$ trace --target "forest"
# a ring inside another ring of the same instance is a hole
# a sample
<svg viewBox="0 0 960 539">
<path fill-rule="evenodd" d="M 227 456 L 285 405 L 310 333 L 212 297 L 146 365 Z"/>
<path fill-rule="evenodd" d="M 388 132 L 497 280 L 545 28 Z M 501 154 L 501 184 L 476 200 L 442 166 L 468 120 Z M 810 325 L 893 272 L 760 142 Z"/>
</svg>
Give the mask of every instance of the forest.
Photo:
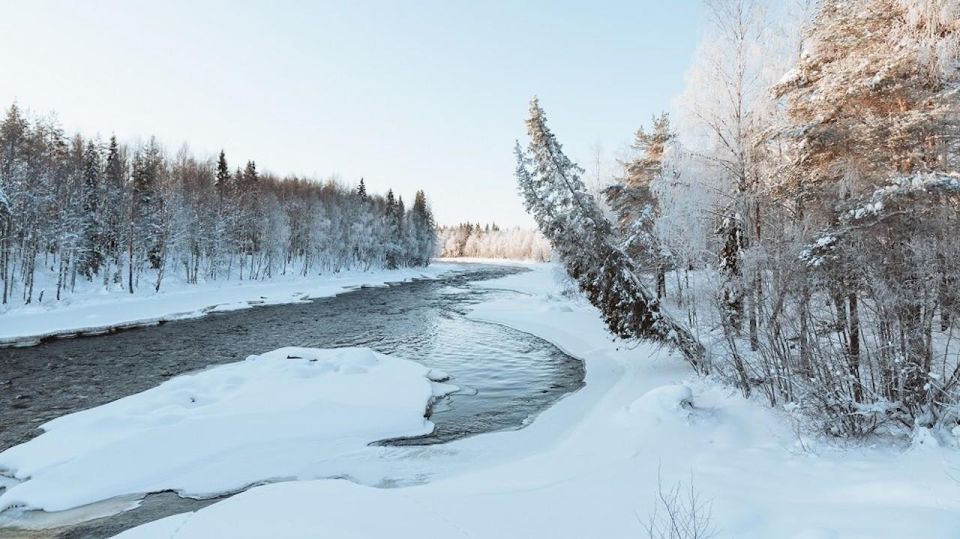
<svg viewBox="0 0 960 539">
<path fill-rule="evenodd" d="M 537 98 L 531 103 L 526 148 L 517 143 L 517 180 L 527 207 L 568 272 L 603 315 L 611 332 L 628 339 L 651 339 L 679 349 L 700 373 L 714 376 L 791 413 L 821 432 L 842 437 L 859 437 L 875 433 L 946 432 L 960 428 L 960 357 L 956 346 L 960 271 L 960 8 L 955 1 L 833 0 L 777 4 L 745 0 L 707 2 L 710 20 L 674 117 L 663 113 L 637 131 L 630 158 L 621 161 L 621 171 L 597 198 L 584 186 L 584 170 L 565 155 Z"/>
<path fill-rule="evenodd" d="M 442 226 L 438 228 L 441 257 L 469 257 L 544 262 L 549 261 L 551 255 L 550 244 L 539 231 L 519 227 L 501 228 L 495 223 L 482 226 L 478 223 L 462 223 L 455 226 Z"/>
<path fill-rule="evenodd" d="M 367 193 L 363 178 L 355 188 L 334 180 L 279 176 L 258 171 L 254 160 L 232 169 L 223 151 L 214 159 L 193 156 L 185 146 L 171 156 L 154 137 L 142 144 L 124 145 L 112 135 L 107 143 L 80 135 L 68 136 L 54 120 L 28 117 L 13 103 L 0 124 L 0 277 L 3 306 L 50 302 L 82 291 L 147 289 L 159 292 L 166 281 L 189 284 L 217 280 L 263 280 L 285 275 L 314 275 L 352 269 L 394 268 L 426 265 L 438 249 L 433 217 L 424 191 L 418 191 L 410 208 L 391 189 L 384 196 Z"/>
</svg>

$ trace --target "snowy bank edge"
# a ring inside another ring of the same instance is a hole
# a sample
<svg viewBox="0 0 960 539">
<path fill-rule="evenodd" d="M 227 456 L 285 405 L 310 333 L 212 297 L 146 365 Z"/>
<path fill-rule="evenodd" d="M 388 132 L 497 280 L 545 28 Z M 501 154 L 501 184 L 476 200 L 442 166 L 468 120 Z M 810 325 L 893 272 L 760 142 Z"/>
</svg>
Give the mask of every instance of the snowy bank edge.
<svg viewBox="0 0 960 539">
<path fill-rule="evenodd" d="M 339 282 L 336 276 L 322 276 L 313 280 L 298 281 L 306 290 L 281 293 L 273 297 L 263 295 L 263 287 L 293 283 L 281 281 L 264 281 L 251 285 L 237 287 L 249 293 L 244 298 L 229 302 L 216 302 L 206 303 L 188 310 L 163 310 L 154 316 L 121 318 L 108 323 L 87 325 L 52 324 L 43 330 L 22 332 L 6 335 L 0 330 L 0 348 L 35 346 L 51 340 L 102 335 L 132 329 L 157 325 L 172 321 L 189 320 L 202 318 L 212 313 L 233 310 L 242 310 L 269 305 L 283 305 L 336 296 L 365 287 L 376 287 L 419 280 L 433 280 L 438 279 L 462 267 L 462 263 L 450 260 L 426 267 L 414 269 L 410 268 L 356 273 L 357 280 L 348 277 Z M 14 311 L 0 314 L 0 321 L 13 321 L 26 316 L 34 316 L 38 314 Z M 136 303 L 148 303 L 169 297 L 163 293 L 151 296 L 133 298 Z M 68 314 L 75 305 L 67 305 L 62 308 L 55 308 L 40 314 Z M 89 305 L 102 310 L 109 310 L 124 304 L 107 302 L 97 305 Z M 201 294 L 222 289 L 216 288 L 201 288 L 190 292 Z M 320 287 L 338 285 L 336 290 L 325 290 Z M 309 287 L 318 288 L 310 292 Z M 89 306 L 81 303 L 80 307 Z"/>
</svg>

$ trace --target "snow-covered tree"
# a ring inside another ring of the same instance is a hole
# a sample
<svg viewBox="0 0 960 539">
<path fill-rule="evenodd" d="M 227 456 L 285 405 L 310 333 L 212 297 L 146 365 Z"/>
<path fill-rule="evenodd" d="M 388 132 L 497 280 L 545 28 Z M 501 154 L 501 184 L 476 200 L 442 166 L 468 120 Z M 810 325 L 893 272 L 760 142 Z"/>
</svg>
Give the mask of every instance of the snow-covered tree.
<svg viewBox="0 0 960 539">
<path fill-rule="evenodd" d="M 495 223 L 482 226 L 472 223 L 462 223 L 455 226 L 444 226 L 439 228 L 438 232 L 442 257 L 471 257 L 535 261 L 542 262 L 549 261 L 551 256 L 550 244 L 539 230 L 517 227 L 501 228 Z"/>
<path fill-rule="evenodd" d="M 599 308 L 609 329 L 620 338 L 645 339 L 668 343 L 678 348 L 695 368 L 704 372 L 708 369 L 704 348 L 690 332 L 664 312 L 656 294 L 650 291 L 642 279 L 637 265 L 620 247 L 610 224 L 603 215 L 598 203 L 588 192 L 581 178 L 583 170 L 566 156 L 556 138 L 547 125 L 545 115 L 536 98 L 531 102 L 527 128 L 530 141 L 525 151 L 517 142 L 515 153 L 517 160 L 516 177 L 526 207 L 554 248 L 554 252 L 592 304 Z"/>
<path fill-rule="evenodd" d="M 669 117 L 665 112 L 653 119 L 651 132 L 647 133 L 642 126 L 636 133 L 632 148 L 633 154 L 630 159 L 623 162 L 624 174 L 611 185 L 604 189 L 603 194 L 617 217 L 624 250 L 633 258 L 643 265 L 654 270 L 656 275 L 656 290 L 658 298 L 663 299 L 666 294 L 665 276 L 670 257 L 668 252 L 654 231 L 656 219 L 659 213 L 658 202 L 651 185 L 663 175 L 665 150 L 675 135 L 671 130 Z"/>
<path fill-rule="evenodd" d="M 425 194 L 423 190 L 418 190 L 415 195 L 414 204 L 410 213 L 410 228 L 413 238 L 412 252 L 414 253 L 413 260 L 414 265 L 426 265 L 431 258 L 437 254 L 438 246 L 438 240 L 435 231 L 434 218 Z"/>
<path fill-rule="evenodd" d="M 103 262 L 103 242 L 101 236 L 101 200 L 103 196 L 101 180 L 101 167 L 99 151 L 92 141 L 86 144 L 82 160 L 82 174 L 81 197 L 83 201 L 83 212 L 79 232 L 80 238 L 80 250 L 77 262 L 78 271 L 84 276 L 89 279 L 98 272 Z"/>
<path fill-rule="evenodd" d="M 774 89 L 786 100 L 788 118 L 783 137 L 790 142 L 796 172 L 784 187 L 812 228 L 823 231 L 805 252 L 814 275 L 833 291 L 838 323 L 846 335 L 845 366 L 852 381 L 851 402 L 840 401 L 839 408 L 882 397 L 903 407 L 909 417 L 938 418 L 943 408 L 935 403 L 956 399 L 947 395 L 960 381 L 935 374 L 939 360 L 933 348 L 933 316 L 939 310 L 946 329 L 955 305 L 953 289 L 960 272 L 953 255 L 957 250 L 956 176 L 960 135 L 960 2 L 945 0 L 825 0 L 809 32 L 808 45 L 798 65 Z M 864 317 L 859 306 L 866 300 L 878 326 L 866 330 L 898 346 L 882 348 L 871 355 L 877 372 L 863 373 Z"/>
<path fill-rule="evenodd" d="M 160 269 L 165 245 L 163 202 L 161 190 L 165 169 L 163 156 L 158 142 L 152 137 L 147 145 L 136 152 L 133 160 L 131 181 L 132 185 L 132 219 L 134 226 L 133 234 L 129 237 L 131 262 L 134 251 L 139 250 L 145 254 L 152 269 Z M 129 286 L 132 294 L 132 282 Z"/>
<path fill-rule="evenodd" d="M 103 251 L 105 255 L 105 267 L 103 273 L 103 281 L 105 288 L 111 284 L 119 285 L 122 281 L 123 247 L 125 237 L 130 231 L 124 224 L 130 213 L 128 208 L 129 202 L 126 191 L 126 175 L 124 159 L 121 153 L 121 149 L 115 136 L 111 136 L 108 145 L 103 175 L 103 184 L 101 206 L 102 212 L 101 227 L 101 236 L 103 240 Z M 113 272 L 107 270 L 112 262 Z"/>
</svg>

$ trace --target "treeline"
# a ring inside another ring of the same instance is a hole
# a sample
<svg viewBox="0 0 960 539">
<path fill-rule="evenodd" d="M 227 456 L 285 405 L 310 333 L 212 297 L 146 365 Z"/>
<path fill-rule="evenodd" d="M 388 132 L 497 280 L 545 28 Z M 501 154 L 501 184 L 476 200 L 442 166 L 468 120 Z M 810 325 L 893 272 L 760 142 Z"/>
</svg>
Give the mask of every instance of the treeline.
<svg viewBox="0 0 960 539">
<path fill-rule="evenodd" d="M 199 159 L 184 149 L 169 157 L 155 139 L 133 147 L 122 145 L 113 137 L 106 143 L 76 135 L 68 137 L 56 122 L 28 118 L 13 104 L 0 125 L 0 278 L 3 304 L 58 300 L 80 288 L 122 289 L 132 293 L 143 286 L 158 291 L 171 274 L 178 282 L 195 283 L 206 280 L 263 279 L 290 274 L 308 275 L 352 269 L 391 268 L 427 265 L 437 249 L 433 218 L 424 193 L 419 190 L 410 209 L 390 191 L 384 196 L 367 194 L 363 179 L 355 190 L 330 180 L 322 183 L 299 177 L 280 177 L 259 172 L 253 160 L 232 170 L 222 151 L 217 159 Z"/>
<path fill-rule="evenodd" d="M 756 0 L 710 0 L 711 23 L 689 76 L 678 122 L 663 114 L 637 133 L 631 156 L 622 163 L 622 173 L 597 201 L 583 186 L 583 170 L 564 156 L 536 101 L 528 121 L 529 146 L 517 149 L 517 176 L 528 207 L 564 264 L 619 336 L 660 340 L 678 346 L 699 370 L 724 377 L 744 392 L 796 410 L 825 432 L 844 436 L 928 428 L 948 433 L 960 424 L 960 354 L 954 342 L 960 308 L 960 8 L 955 0 L 829 0 L 807 4 L 811 11 L 788 12 L 780 2 Z M 604 217 L 603 204 L 615 218 Z"/>
<path fill-rule="evenodd" d="M 471 257 L 545 262 L 550 260 L 551 251 L 549 243 L 539 231 L 517 227 L 502 229 L 494 223 L 482 226 L 478 223 L 463 223 L 455 226 L 443 226 L 438 229 L 442 257 Z"/>
</svg>

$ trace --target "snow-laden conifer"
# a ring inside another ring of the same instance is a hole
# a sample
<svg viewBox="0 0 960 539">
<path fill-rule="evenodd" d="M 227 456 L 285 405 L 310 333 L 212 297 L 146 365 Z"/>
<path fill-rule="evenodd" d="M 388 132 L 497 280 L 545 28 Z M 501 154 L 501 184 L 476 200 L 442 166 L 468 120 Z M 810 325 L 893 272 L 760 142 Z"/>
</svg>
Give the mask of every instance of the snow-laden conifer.
<svg viewBox="0 0 960 539">
<path fill-rule="evenodd" d="M 526 150 L 516 145 L 516 178 L 526 206 L 545 236 L 551 241 L 556 255 L 591 303 L 599 308 L 610 331 L 623 339 L 649 339 L 677 347 L 694 367 L 702 372 L 708 370 L 704 348 L 688 329 L 679 324 L 665 312 L 655 293 L 650 291 L 640 275 L 637 265 L 618 245 L 611 225 L 603 215 L 597 202 L 587 191 L 581 177 L 584 171 L 564 154 L 561 146 L 546 124 L 546 116 L 535 97 L 531 102 L 527 128 L 530 141 Z"/>
</svg>

